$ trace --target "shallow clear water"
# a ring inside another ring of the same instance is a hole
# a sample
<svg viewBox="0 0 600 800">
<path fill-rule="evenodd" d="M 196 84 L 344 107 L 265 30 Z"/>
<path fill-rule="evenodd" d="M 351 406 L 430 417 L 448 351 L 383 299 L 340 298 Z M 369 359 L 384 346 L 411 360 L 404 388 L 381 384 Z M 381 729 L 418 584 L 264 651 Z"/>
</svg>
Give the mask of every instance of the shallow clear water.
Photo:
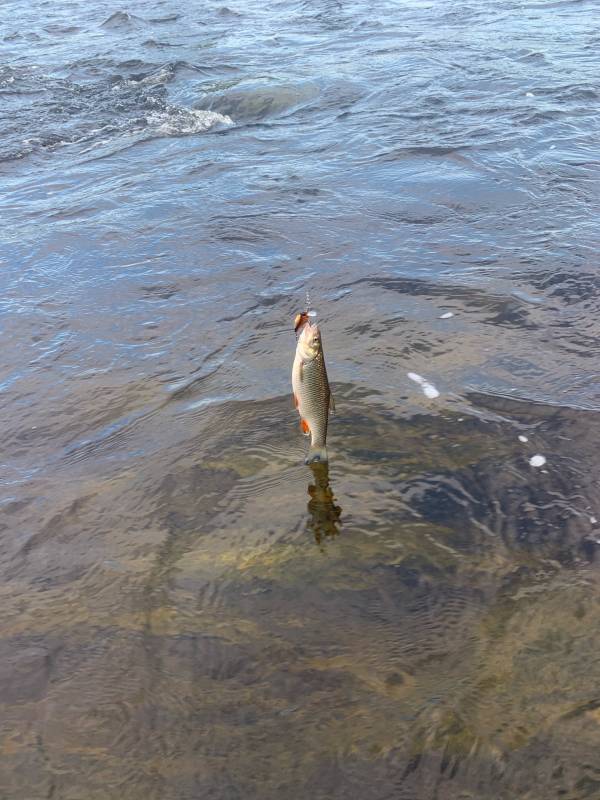
<svg viewBox="0 0 600 800">
<path fill-rule="evenodd" d="M 538 800 L 600 797 L 600 587 L 599 583 L 600 285 L 597 263 L 600 20 L 595 3 L 580 0 L 521 2 L 241 2 L 230 6 L 134 0 L 123 8 L 103 2 L 10 2 L 0 6 L 1 358 L 0 561 L 0 796 L 16 800 L 182 799 Z M 294 317 L 309 290 L 318 311 L 337 410 L 329 429 L 330 468 L 303 466 L 304 444 L 290 396 Z"/>
</svg>

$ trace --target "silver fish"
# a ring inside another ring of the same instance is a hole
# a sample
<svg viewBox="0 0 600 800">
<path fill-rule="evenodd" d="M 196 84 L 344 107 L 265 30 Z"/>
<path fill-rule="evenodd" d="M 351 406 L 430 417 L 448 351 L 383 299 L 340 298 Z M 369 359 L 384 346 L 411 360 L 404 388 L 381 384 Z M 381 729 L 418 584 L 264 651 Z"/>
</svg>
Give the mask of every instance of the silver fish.
<svg viewBox="0 0 600 800">
<path fill-rule="evenodd" d="M 328 381 L 321 336 L 318 326 L 311 319 L 307 312 L 296 315 L 295 328 L 298 338 L 292 373 L 292 382 L 295 405 L 300 414 L 302 431 L 310 437 L 310 447 L 305 463 L 328 460 L 326 444 L 329 411 L 334 405 Z"/>
</svg>

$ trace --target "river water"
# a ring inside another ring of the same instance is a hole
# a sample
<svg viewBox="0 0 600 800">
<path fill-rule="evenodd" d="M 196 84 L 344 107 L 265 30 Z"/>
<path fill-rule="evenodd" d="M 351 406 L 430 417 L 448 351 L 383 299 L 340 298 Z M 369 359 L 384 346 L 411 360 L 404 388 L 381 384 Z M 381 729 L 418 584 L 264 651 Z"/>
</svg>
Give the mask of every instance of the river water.
<svg viewBox="0 0 600 800">
<path fill-rule="evenodd" d="M 10 800 L 542 800 L 600 798 L 600 492 L 600 276 L 598 272 L 600 17 L 595 3 L 582 0 L 440 0 L 209 2 L 127 0 L 127 4 L 5 0 L 0 9 L 0 261 L 2 452 L 0 460 L 0 797 Z M 337 410 L 329 429 L 330 465 L 304 466 L 304 444 L 290 394 L 294 318 L 308 292 L 318 312 Z"/>
</svg>

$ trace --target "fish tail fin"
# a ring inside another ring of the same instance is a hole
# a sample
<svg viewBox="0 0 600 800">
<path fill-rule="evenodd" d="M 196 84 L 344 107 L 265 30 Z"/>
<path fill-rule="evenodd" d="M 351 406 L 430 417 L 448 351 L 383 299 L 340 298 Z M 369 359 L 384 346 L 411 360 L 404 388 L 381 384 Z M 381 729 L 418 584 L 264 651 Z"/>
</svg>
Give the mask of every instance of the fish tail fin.
<svg viewBox="0 0 600 800">
<path fill-rule="evenodd" d="M 325 445 L 319 446 L 315 446 L 311 445 L 304 463 L 309 464 L 315 462 L 328 462 L 328 456 L 327 449 Z"/>
</svg>

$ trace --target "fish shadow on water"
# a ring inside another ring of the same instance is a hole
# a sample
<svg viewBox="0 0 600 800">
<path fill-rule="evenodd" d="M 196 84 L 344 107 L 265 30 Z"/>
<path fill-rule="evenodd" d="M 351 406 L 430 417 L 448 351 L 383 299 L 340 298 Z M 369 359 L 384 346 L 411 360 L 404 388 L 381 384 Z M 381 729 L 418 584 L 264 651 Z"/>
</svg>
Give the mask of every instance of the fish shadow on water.
<svg viewBox="0 0 600 800">
<path fill-rule="evenodd" d="M 329 482 L 329 468 L 327 462 L 314 462 L 309 465 L 314 482 L 309 483 L 307 491 L 310 498 L 307 507 L 309 515 L 307 522 L 307 530 L 311 531 L 317 544 L 321 544 L 328 538 L 332 538 L 338 535 L 340 527 L 341 507 L 336 504 L 336 500 Z"/>
</svg>

